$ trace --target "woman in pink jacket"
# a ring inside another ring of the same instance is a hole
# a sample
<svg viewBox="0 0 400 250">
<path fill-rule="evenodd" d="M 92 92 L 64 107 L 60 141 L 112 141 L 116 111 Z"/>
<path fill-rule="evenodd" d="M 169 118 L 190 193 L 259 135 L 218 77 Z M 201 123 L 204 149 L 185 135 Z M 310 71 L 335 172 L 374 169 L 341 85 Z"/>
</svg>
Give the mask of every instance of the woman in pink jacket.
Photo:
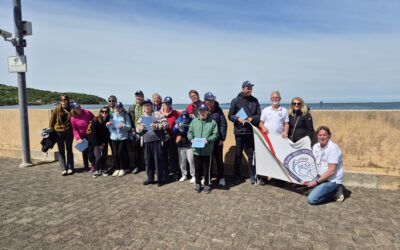
<svg viewBox="0 0 400 250">
<path fill-rule="evenodd" d="M 72 114 L 71 119 L 71 123 L 74 139 L 79 143 L 83 143 L 84 139 L 88 140 L 87 130 L 90 124 L 94 117 L 93 113 L 91 111 L 81 108 L 80 104 L 76 102 L 72 102 L 71 105 Z M 95 171 L 95 167 L 94 167 L 92 158 L 93 156 L 92 147 L 89 147 L 83 151 L 82 150 L 82 155 L 84 163 L 84 171 L 88 171 L 93 172 Z M 89 170 L 89 158 L 91 163 L 91 167 Z"/>
</svg>

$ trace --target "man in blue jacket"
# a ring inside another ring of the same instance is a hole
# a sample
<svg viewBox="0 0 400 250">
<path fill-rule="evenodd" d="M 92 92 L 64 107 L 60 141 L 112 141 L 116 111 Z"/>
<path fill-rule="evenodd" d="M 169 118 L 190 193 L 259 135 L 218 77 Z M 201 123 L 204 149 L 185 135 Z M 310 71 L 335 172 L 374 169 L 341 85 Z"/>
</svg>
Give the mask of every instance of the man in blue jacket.
<svg viewBox="0 0 400 250">
<path fill-rule="evenodd" d="M 216 96 L 214 96 L 212 92 L 208 92 L 204 95 L 204 99 L 211 117 L 217 124 L 218 130 L 218 138 L 215 143 L 212 154 L 216 161 L 217 167 L 217 179 L 220 186 L 225 186 L 224 170 L 223 153 L 223 145 L 226 138 L 227 122 L 224 114 L 217 101 L 216 100 Z"/>
<path fill-rule="evenodd" d="M 232 100 L 228 116 L 229 120 L 233 122 L 236 145 L 235 160 L 234 164 L 235 168 L 235 184 L 241 183 L 241 168 L 242 153 L 245 147 L 248 158 L 249 175 L 251 184 L 255 185 L 256 179 L 255 166 L 253 162 L 254 150 L 254 139 L 251 124 L 258 127 L 260 121 L 261 111 L 258 100 L 252 94 L 252 89 L 254 85 L 249 81 L 245 81 L 242 85 L 242 90 L 237 97 Z"/>
</svg>

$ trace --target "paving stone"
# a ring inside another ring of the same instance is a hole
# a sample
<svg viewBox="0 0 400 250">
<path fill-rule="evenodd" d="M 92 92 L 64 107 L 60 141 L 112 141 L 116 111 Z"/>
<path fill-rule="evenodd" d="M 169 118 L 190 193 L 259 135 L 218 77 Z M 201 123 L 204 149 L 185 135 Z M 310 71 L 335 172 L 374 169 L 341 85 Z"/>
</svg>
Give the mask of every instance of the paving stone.
<svg viewBox="0 0 400 250">
<path fill-rule="evenodd" d="M 334 202 L 318 206 L 307 205 L 306 197 L 282 187 L 270 185 L 254 186 L 247 182 L 227 190 L 213 189 L 211 194 L 195 194 L 193 184 L 173 182 L 162 187 L 141 185 L 146 178 L 144 172 L 134 176 L 128 175 L 120 178 L 110 177 L 101 177 L 94 179 L 90 173 L 77 173 L 71 176 L 61 177 L 57 162 L 23 169 L 18 168 L 19 160 L 0 157 L 0 233 L 0 249 L 272 249 L 400 249 L 400 192 L 396 191 L 359 188 L 351 188 L 351 196 L 341 203 Z"/>
</svg>

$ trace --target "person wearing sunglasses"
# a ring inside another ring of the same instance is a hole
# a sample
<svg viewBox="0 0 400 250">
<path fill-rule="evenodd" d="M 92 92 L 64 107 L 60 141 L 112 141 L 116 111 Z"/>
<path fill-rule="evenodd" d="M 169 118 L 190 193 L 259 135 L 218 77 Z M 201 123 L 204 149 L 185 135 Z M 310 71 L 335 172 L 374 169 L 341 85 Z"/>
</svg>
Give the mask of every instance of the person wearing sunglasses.
<svg viewBox="0 0 400 250">
<path fill-rule="evenodd" d="M 60 102 L 58 106 L 52 111 L 49 123 L 49 128 L 53 129 L 57 134 L 57 143 L 59 154 L 59 159 L 60 167 L 62 172 L 62 176 L 71 175 L 74 173 L 74 163 L 72 147 L 73 137 L 71 124 L 70 119 L 71 111 L 69 97 L 66 95 L 62 95 L 60 98 Z M 67 150 L 67 157 L 66 159 L 65 152 Z"/>
<path fill-rule="evenodd" d="M 117 97 L 113 95 L 110 95 L 108 98 L 108 110 L 110 115 L 112 115 L 114 112 L 117 100 Z"/>
<path fill-rule="evenodd" d="M 311 114 L 310 114 L 308 106 L 305 104 L 303 99 L 299 97 L 294 97 L 291 102 L 291 106 L 288 111 L 289 117 L 289 131 L 288 136 L 291 141 L 296 142 L 306 136 L 308 136 L 312 142 L 313 141 L 314 131 L 313 122 Z"/>
<path fill-rule="evenodd" d="M 94 173 L 93 177 L 104 176 L 109 176 L 106 167 L 106 163 L 108 151 L 108 144 L 110 141 L 110 133 L 106 125 L 110 118 L 109 113 L 109 108 L 110 107 L 106 106 L 101 108 L 97 116 L 92 120 L 90 132 L 89 139 L 94 147 L 93 151 L 95 159 L 95 167 L 96 171 Z"/>
</svg>

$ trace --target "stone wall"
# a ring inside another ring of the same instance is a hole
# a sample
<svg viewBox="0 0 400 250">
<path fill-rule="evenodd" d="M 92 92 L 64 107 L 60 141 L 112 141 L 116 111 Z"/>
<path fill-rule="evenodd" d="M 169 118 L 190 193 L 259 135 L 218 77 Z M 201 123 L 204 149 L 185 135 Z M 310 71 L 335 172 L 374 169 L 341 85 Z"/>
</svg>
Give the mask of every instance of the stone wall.
<svg viewBox="0 0 400 250">
<path fill-rule="evenodd" d="M 321 125 L 329 126 L 333 134 L 332 138 L 342 149 L 344 156 L 344 161 L 345 171 L 353 171 L 365 173 L 373 173 L 393 175 L 400 175 L 400 161 L 398 154 L 400 151 L 400 111 L 392 111 L 388 110 L 382 111 L 333 111 L 321 110 L 312 112 L 315 128 Z M 20 145 L 21 145 L 20 137 L 19 114 L 19 110 L 0 110 L 0 156 L 11 157 L 21 157 Z M 44 156 L 40 151 L 40 130 L 48 125 L 50 110 L 29 110 L 30 143 L 32 152 L 32 158 L 42 160 Z M 227 165 L 227 174 L 232 173 L 232 167 L 234 156 L 234 140 L 232 123 L 228 121 L 228 136 L 224 148 L 225 161 Z M 77 159 L 80 160 L 79 153 Z M 58 148 L 55 146 L 54 151 Z"/>
</svg>

